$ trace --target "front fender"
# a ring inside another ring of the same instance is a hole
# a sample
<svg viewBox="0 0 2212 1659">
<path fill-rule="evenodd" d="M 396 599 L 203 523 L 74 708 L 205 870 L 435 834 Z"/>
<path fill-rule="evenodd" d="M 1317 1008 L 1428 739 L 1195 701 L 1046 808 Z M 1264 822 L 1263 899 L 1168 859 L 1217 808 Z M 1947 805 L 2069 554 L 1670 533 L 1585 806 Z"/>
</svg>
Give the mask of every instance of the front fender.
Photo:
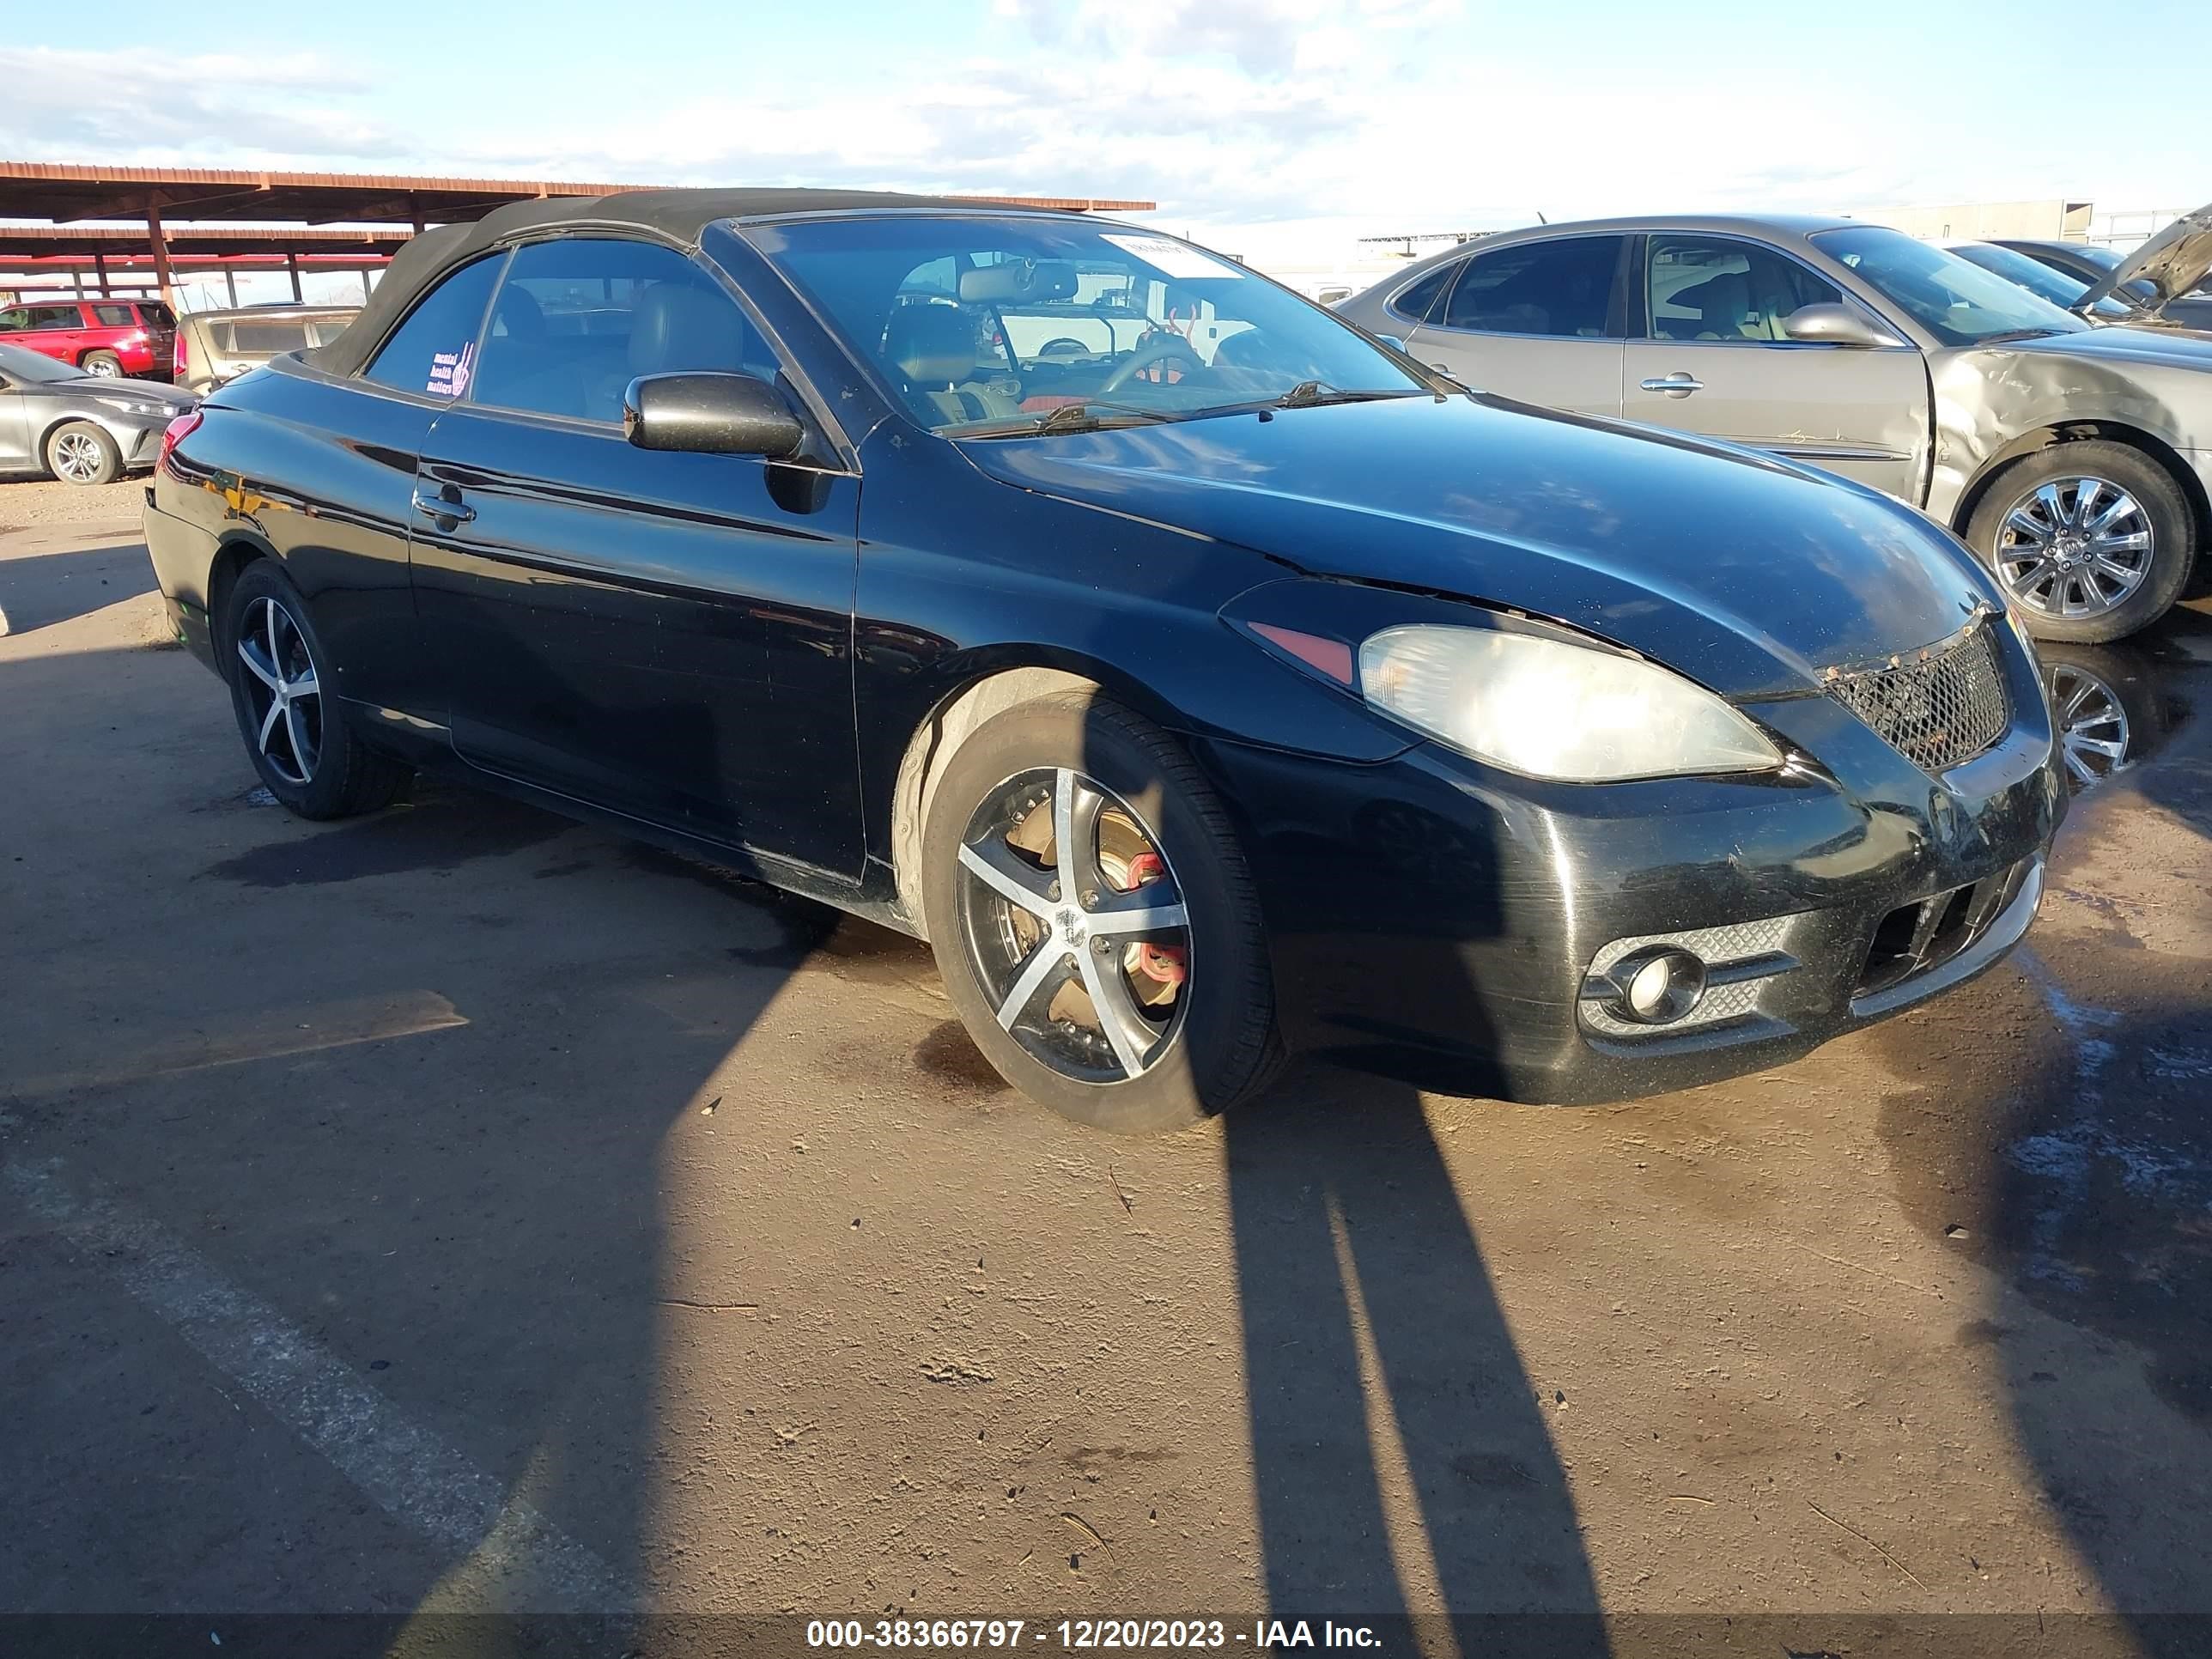
<svg viewBox="0 0 2212 1659">
<path fill-rule="evenodd" d="M 2124 358 L 2108 362 L 2059 352 L 1982 347 L 1933 353 L 1930 366 L 1936 410 L 1936 447 L 1926 511 L 1940 520 L 1962 529 L 1961 514 L 1971 508 L 1978 485 L 1995 469 L 2041 446 L 2040 434 L 2074 425 L 2119 428 L 2181 453 L 2206 445 L 2205 434 L 2192 434 L 2182 393 L 2207 399 L 2202 373 L 2165 368 Z"/>
</svg>

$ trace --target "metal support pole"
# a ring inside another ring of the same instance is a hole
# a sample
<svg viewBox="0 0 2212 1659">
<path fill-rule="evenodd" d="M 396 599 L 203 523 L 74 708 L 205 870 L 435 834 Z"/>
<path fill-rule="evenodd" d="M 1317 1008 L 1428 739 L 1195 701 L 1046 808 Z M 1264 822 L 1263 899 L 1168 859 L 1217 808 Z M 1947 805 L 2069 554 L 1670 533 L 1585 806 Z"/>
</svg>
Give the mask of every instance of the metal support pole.
<svg viewBox="0 0 2212 1659">
<path fill-rule="evenodd" d="M 227 267 L 223 272 L 230 309 L 238 309 L 239 302 L 235 280 L 235 271 Z"/>
<path fill-rule="evenodd" d="M 111 294 L 110 279 L 106 267 L 104 251 L 95 249 L 94 255 L 94 268 L 97 275 L 99 293 L 104 298 Z"/>
<path fill-rule="evenodd" d="M 161 198 L 159 191 L 148 194 L 146 212 L 150 246 L 161 299 L 173 313 L 178 308 L 167 248 L 161 216 Z"/>
<path fill-rule="evenodd" d="M 295 303 L 301 301 L 303 297 L 297 252 L 288 252 L 286 255 L 287 268 L 289 276 L 292 297 Z"/>
</svg>

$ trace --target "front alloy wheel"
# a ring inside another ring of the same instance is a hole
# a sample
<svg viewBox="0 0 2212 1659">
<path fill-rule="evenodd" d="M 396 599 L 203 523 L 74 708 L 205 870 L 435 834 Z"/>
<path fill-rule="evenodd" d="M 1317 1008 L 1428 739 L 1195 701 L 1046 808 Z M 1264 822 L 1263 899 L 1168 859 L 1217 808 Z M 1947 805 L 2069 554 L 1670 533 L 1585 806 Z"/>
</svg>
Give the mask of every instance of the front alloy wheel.
<svg viewBox="0 0 2212 1659">
<path fill-rule="evenodd" d="M 50 461 L 56 476 L 73 484 L 88 485 L 101 483 L 109 471 L 108 453 L 94 433 L 82 427 L 64 430 L 54 438 L 50 449 Z"/>
<path fill-rule="evenodd" d="M 324 723 L 319 680 L 313 655 L 302 628 L 280 599 L 267 594 L 252 599 L 245 609 L 236 651 L 248 673 L 241 686 L 251 714 L 259 753 L 270 769 L 288 783 L 304 787 L 313 781 L 321 756 Z"/>
<path fill-rule="evenodd" d="M 962 739 L 926 790 L 918 898 L 948 998 L 985 1059 L 1010 1083 L 1067 1118 L 1116 1133 L 1150 1133 L 1193 1123 L 1261 1093 L 1284 1057 L 1276 1029 L 1271 969 L 1255 884 L 1224 803 L 1180 744 L 1158 726 L 1097 694 L 1072 688 L 1021 702 L 987 720 Z"/>
<path fill-rule="evenodd" d="M 1031 770 L 1006 780 L 976 807 L 959 848 L 958 921 L 969 963 L 1000 1027 L 1038 1061 L 1073 1083 L 1106 1084 L 1141 1077 L 1170 1050 L 1179 1033 L 1191 970 L 1189 918 L 1176 877 L 1156 833 L 1127 803 L 1081 772 L 1062 767 Z"/>
<path fill-rule="evenodd" d="M 2080 620 L 2101 616 L 2120 606 L 2139 589 L 2154 566 L 2155 531 L 2149 515 L 2130 491 L 2101 477 L 2059 477 L 2037 484 L 2011 504 L 2001 522 L 1994 557 L 1996 573 L 2016 599 L 2030 611 L 2060 620 Z"/>
</svg>

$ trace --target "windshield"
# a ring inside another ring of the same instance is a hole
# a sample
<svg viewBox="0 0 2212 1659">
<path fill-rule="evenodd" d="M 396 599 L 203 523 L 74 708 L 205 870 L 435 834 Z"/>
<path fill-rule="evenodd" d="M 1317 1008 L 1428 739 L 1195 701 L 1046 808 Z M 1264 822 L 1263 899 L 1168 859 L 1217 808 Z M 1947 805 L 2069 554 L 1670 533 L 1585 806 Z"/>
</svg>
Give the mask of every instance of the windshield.
<svg viewBox="0 0 2212 1659">
<path fill-rule="evenodd" d="M 1855 270 L 1869 285 L 1948 346 L 1974 345 L 1996 337 L 2077 331 L 2089 325 L 2064 309 L 1951 252 L 1878 226 L 1815 232 L 1811 240 L 1825 252 Z"/>
<path fill-rule="evenodd" d="M 993 428 L 1028 432 L 1057 410 L 1097 420 L 1176 418 L 1287 398 L 1292 403 L 1424 393 L 1430 388 L 1334 316 L 1235 264 L 1178 240 L 1110 223 L 981 216 L 935 218 L 907 216 L 810 221 L 754 228 L 750 239 L 809 295 L 918 422 L 955 436 Z M 1062 418 L 1054 429 L 1076 429 L 1079 421 Z"/>
<path fill-rule="evenodd" d="M 85 378 L 79 369 L 25 347 L 0 343 L 0 373 L 13 380 L 27 383 L 46 383 L 72 381 Z"/>
<path fill-rule="evenodd" d="M 2014 250 L 1990 244 L 1964 244 L 1952 250 L 1960 257 L 2011 282 L 2063 308 L 2070 309 L 2088 292 L 2089 284 Z M 2111 319 L 2123 318 L 2131 314 L 2130 307 L 2108 296 L 2100 300 L 2092 309 L 2096 316 Z"/>
</svg>

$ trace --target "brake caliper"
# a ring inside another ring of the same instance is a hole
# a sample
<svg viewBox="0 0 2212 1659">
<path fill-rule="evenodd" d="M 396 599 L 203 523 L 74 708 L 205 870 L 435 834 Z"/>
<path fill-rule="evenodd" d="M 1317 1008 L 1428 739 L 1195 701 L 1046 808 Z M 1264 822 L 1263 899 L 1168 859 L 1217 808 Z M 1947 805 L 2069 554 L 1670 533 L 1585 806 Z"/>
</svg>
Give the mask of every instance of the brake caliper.
<svg viewBox="0 0 2212 1659">
<path fill-rule="evenodd" d="M 1141 941 L 1137 947 L 1135 966 L 1145 976 L 1162 985 L 1180 986 L 1187 977 L 1187 953 L 1183 947 L 1158 945 Z M 1155 851 L 1142 852 L 1128 862 L 1127 891 L 1132 891 L 1165 875 L 1166 866 L 1164 859 Z"/>
</svg>

